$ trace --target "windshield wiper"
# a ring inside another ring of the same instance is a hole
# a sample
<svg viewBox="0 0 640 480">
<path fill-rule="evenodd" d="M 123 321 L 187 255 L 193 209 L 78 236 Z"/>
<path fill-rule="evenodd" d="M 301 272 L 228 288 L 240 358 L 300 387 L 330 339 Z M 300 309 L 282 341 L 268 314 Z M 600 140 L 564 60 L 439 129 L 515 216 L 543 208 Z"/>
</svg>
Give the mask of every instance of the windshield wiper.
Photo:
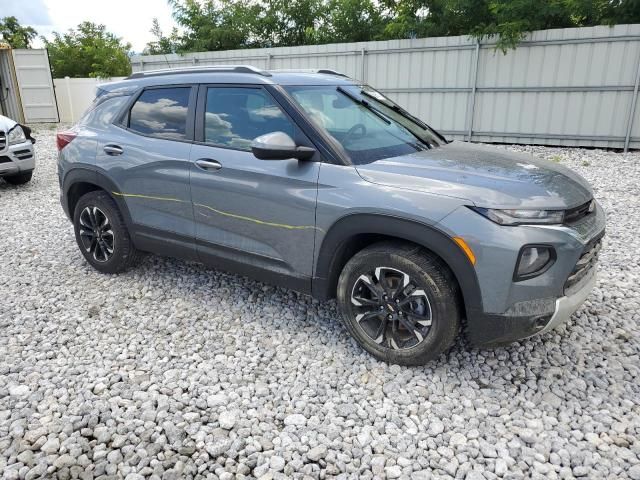
<svg viewBox="0 0 640 480">
<path fill-rule="evenodd" d="M 427 124 L 426 124 L 416 117 L 412 115 L 407 111 L 398 105 L 393 103 L 383 102 L 374 96 L 363 89 L 361 91 L 362 94 L 379 102 L 411 121 L 420 127 L 424 130 L 430 130 Z"/>
<path fill-rule="evenodd" d="M 363 99 L 357 97 L 343 88 L 338 85 L 337 90 L 344 95 L 356 103 L 362 105 L 378 117 L 384 122 L 388 125 L 391 125 L 391 121 L 381 112 L 370 104 L 370 103 Z"/>
</svg>

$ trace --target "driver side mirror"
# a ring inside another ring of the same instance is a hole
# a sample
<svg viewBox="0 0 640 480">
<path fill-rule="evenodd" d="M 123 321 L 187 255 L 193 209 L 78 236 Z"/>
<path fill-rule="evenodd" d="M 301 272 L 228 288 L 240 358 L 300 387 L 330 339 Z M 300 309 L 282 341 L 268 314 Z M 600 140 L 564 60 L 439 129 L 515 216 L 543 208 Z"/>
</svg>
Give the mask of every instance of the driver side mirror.
<svg viewBox="0 0 640 480">
<path fill-rule="evenodd" d="M 252 152 L 256 158 L 264 160 L 283 160 L 288 159 L 309 160 L 314 154 L 316 149 L 302 146 L 297 146 L 292 138 L 284 132 L 276 131 L 258 137 L 254 139 L 251 145 Z"/>
</svg>

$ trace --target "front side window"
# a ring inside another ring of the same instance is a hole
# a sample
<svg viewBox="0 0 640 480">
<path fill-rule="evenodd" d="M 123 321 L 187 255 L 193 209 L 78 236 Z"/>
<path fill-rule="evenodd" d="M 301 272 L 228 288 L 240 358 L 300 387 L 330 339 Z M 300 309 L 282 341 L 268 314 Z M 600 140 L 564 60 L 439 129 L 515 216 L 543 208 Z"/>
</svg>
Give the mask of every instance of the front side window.
<svg viewBox="0 0 640 480">
<path fill-rule="evenodd" d="M 136 101 L 130 111 L 127 127 L 139 133 L 161 138 L 174 139 L 185 139 L 189 100 L 191 87 L 173 87 L 171 88 L 157 88 L 145 90 Z"/>
<path fill-rule="evenodd" d="M 416 119 L 409 116 L 390 100 L 369 87 L 345 86 L 290 86 L 285 88 L 308 115 L 315 124 L 330 134 L 343 148 L 354 164 L 363 164 L 382 159 L 413 153 L 438 146 L 442 141 L 433 131 Z"/>
<path fill-rule="evenodd" d="M 252 141 L 257 137 L 272 132 L 281 131 L 294 138 L 294 126 L 267 92 L 260 88 L 224 87 L 211 87 L 207 89 L 204 128 L 204 142 L 212 145 L 250 151 Z"/>
</svg>

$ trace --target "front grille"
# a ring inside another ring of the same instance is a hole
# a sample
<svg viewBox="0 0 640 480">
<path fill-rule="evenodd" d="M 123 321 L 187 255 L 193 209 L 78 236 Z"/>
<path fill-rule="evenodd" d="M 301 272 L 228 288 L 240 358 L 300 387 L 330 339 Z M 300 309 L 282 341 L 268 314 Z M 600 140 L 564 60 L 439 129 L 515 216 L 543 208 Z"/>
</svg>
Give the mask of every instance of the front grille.
<svg viewBox="0 0 640 480">
<path fill-rule="evenodd" d="M 7 163 L 11 162 L 11 159 L 7 156 L 0 156 L 0 163 Z"/>
<path fill-rule="evenodd" d="M 5 149 L 6 145 L 6 136 L 4 132 L 0 131 L 0 151 Z"/>
<path fill-rule="evenodd" d="M 19 150 L 14 152 L 14 154 L 19 160 L 23 160 L 31 158 L 33 155 L 31 150 L 25 149 L 23 150 Z"/>
<path fill-rule="evenodd" d="M 582 254 L 578 260 L 573 270 L 565 282 L 564 291 L 566 295 L 570 294 L 573 287 L 577 285 L 597 264 L 599 253 L 602 247 L 602 240 L 604 233 L 603 233 L 591 241 L 585 248 Z"/>
<path fill-rule="evenodd" d="M 570 224 L 575 223 L 581 220 L 585 217 L 595 212 L 595 204 L 593 199 L 587 202 L 571 209 L 566 209 L 564 217 L 564 223 Z"/>
</svg>

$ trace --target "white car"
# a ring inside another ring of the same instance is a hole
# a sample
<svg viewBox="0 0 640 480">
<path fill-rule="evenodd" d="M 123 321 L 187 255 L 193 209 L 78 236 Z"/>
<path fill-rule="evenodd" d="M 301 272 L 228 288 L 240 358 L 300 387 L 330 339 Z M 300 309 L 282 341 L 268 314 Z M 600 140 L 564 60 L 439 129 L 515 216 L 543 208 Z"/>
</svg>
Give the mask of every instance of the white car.
<svg viewBox="0 0 640 480">
<path fill-rule="evenodd" d="M 33 145 L 34 141 L 30 135 L 30 129 L 21 125 L 9 118 L 0 115 L 0 177 L 9 183 L 15 185 L 24 184 L 30 181 L 32 177 L 32 173 L 35 167 L 35 154 Z"/>
</svg>

